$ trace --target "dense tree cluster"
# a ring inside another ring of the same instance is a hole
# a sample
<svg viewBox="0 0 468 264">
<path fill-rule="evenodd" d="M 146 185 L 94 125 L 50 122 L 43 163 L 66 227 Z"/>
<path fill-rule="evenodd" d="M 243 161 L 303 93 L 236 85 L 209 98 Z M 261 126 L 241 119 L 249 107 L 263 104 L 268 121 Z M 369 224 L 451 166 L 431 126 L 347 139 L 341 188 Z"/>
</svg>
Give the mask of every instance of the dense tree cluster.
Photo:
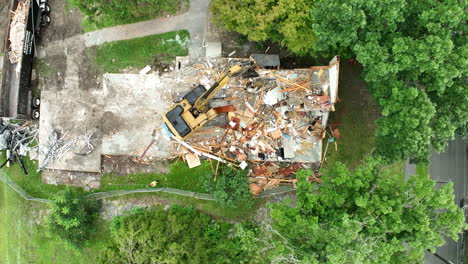
<svg viewBox="0 0 468 264">
<path fill-rule="evenodd" d="M 404 184 L 398 176 L 383 172 L 379 160 L 369 159 L 365 164 L 354 171 L 349 171 L 343 164 L 338 163 L 328 172 L 323 175 L 323 183 L 319 186 L 306 181 L 307 172 L 299 173 L 296 206 L 292 207 L 287 204 L 275 204 L 271 213 L 277 232 L 290 242 L 293 252 L 285 247 L 279 247 L 283 252 L 283 256 L 292 256 L 307 263 L 413 263 L 422 261 L 426 249 L 434 250 L 445 243 L 445 236 L 455 239 L 464 226 L 465 217 L 462 210 L 453 203 L 454 197 L 452 184 L 447 184 L 439 189 L 435 189 L 435 182 L 426 175 L 413 176 Z"/>
<path fill-rule="evenodd" d="M 98 259 L 98 263 L 118 264 L 123 263 L 164 263 L 168 264 L 189 263 L 243 263 L 248 257 L 242 253 L 238 239 L 229 237 L 229 230 L 232 225 L 219 221 L 213 221 L 209 216 L 199 213 L 191 207 L 183 207 L 174 205 L 166 210 L 161 206 L 146 210 L 141 210 L 125 216 L 114 218 L 112 232 L 112 244 L 102 251 Z"/>
<path fill-rule="evenodd" d="M 250 222 L 234 225 L 214 220 L 190 207 L 173 206 L 167 209 L 158 207 L 115 218 L 112 227 L 112 243 L 101 253 L 98 263 L 276 263 L 361 263 L 420 263 L 427 249 L 432 250 L 444 244 L 446 236 L 456 239 L 458 234 L 466 226 L 463 211 L 454 204 L 453 184 L 447 184 L 436 190 L 435 182 L 426 175 L 413 176 L 404 184 L 401 177 L 384 170 L 379 159 L 368 159 L 366 163 L 351 172 L 343 164 L 338 163 L 322 176 L 324 181 L 319 185 L 308 181 L 309 171 L 298 171 L 297 200 L 294 205 L 286 203 L 271 204 L 270 219 L 256 219 L 259 224 Z"/>
<path fill-rule="evenodd" d="M 213 12 L 215 21 L 227 29 L 238 32 L 246 36 L 252 41 L 256 41 L 260 42 L 268 40 L 279 41 L 293 51 L 299 54 L 305 54 L 315 42 L 310 25 L 312 21 L 310 18 L 310 9 L 311 5 L 309 0 L 244 0 L 240 1 L 216 0 L 211 2 L 211 11 Z"/>
<path fill-rule="evenodd" d="M 242 1 L 214 0 L 212 9 L 218 22 L 227 29 L 237 31 L 255 41 L 269 39 L 278 40 L 292 51 L 301 54 L 307 53 L 325 56 L 338 53 L 347 56 L 355 56 L 364 67 L 364 77 L 374 98 L 384 108 L 382 120 L 378 124 L 376 152 L 391 161 L 409 157 L 419 161 L 426 161 L 431 146 L 440 151 L 445 147 L 446 141 L 453 138 L 456 130 L 464 132 L 468 121 L 468 92 L 466 85 L 468 46 L 467 48 L 465 0 L 449 0 L 443 1 L 427 0 L 416 1 L 406 0 L 373 1 L 361 0 L 321 0 L 317 1 L 305 0 L 299 2 L 294 0 Z M 296 14 L 295 9 L 301 10 Z"/>
</svg>

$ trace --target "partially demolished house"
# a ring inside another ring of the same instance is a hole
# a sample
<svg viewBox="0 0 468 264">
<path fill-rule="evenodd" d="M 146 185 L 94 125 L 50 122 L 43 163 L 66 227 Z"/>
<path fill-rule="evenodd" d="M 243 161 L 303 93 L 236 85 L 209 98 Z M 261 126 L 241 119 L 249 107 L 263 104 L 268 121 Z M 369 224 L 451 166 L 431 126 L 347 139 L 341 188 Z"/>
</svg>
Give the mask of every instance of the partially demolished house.
<svg viewBox="0 0 468 264">
<path fill-rule="evenodd" d="M 216 58 L 200 58 L 178 57 L 173 72 L 138 74 L 104 74 L 101 88 L 84 90 L 66 86 L 57 91 L 43 91 L 42 96 L 39 138 L 39 166 L 43 169 L 95 173 L 101 172 L 101 158 L 119 156 L 135 157 L 135 162 L 148 162 L 158 160 L 183 158 L 191 168 L 200 164 L 200 157 L 208 157 L 214 168 L 222 161 L 244 169 L 252 170 L 251 182 L 261 189 L 273 188 L 282 182 L 291 184 L 295 179 L 294 172 L 303 167 L 312 168 L 320 163 L 322 156 L 322 140 L 327 123 L 329 112 L 334 110 L 338 89 L 339 57 L 335 57 L 327 66 L 319 66 L 303 69 L 287 70 L 277 69 L 273 60 L 274 69 L 254 68 L 232 78 L 229 84 L 219 91 L 210 103 L 220 114 L 184 142 L 171 138 L 161 118 L 171 106 L 197 85 L 211 86 L 218 76 L 235 64 L 248 64 L 250 59 Z M 48 179 L 46 170 L 42 177 Z"/>
<path fill-rule="evenodd" d="M 334 104 L 337 100 L 339 65 L 339 57 L 335 57 L 327 66 L 316 66 L 304 69 L 279 70 L 255 68 L 233 78 L 228 85 L 221 90 L 211 104 L 219 113 L 224 113 L 186 140 L 186 144 L 174 143 L 173 150 L 174 155 L 183 157 L 191 167 L 199 165 L 198 152 L 214 155 L 225 162 L 244 169 L 249 161 L 252 165 L 252 188 L 254 193 L 258 193 L 262 189 L 274 187 L 282 182 L 294 182 L 292 174 L 300 168 L 313 168 L 319 165 L 322 157 L 322 140 L 325 136 L 329 112 L 334 110 Z M 218 59 L 205 61 L 190 60 L 183 63 L 193 69 L 183 73 L 197 76 L 196 82 L 210 87 L 218 75 L 234 64 L 247 62 L 240 59 Z"/>
</svg>

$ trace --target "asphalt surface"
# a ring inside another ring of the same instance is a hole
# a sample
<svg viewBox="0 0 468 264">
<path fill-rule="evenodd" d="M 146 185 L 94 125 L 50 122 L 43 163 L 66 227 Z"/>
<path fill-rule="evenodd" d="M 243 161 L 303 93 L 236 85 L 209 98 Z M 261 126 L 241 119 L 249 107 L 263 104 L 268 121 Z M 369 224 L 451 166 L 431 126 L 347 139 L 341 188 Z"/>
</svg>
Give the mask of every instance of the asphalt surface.
<svg viewBox="0 0 468 264">
<path fill-rule="evenodd" d="M 431 160 L 430 173 L 431 178 L 437 181 L 437 185 L 442 185 L 448 182 L 454 182 L 455 203 L 460 206 L 460 202 L 464 197 L 468 198 L 468 182 L 467 178 L 468 174 L 467 157 L 468 148 L 467 141 L 460 138 L 450 141 L 448 146 L 443 153 L 432 152 Z M 448 239 L 445 245 L 437 249 L 437 253 L 442 257 L 448 261 L 455 264 L 463 264 L 463 258 L 462 241 L 461 234 L 457 242 L 451 239 Z M 447 263 L 428 253 L 426 256 L 426 264 L 443 264 Z"/>
</svg>

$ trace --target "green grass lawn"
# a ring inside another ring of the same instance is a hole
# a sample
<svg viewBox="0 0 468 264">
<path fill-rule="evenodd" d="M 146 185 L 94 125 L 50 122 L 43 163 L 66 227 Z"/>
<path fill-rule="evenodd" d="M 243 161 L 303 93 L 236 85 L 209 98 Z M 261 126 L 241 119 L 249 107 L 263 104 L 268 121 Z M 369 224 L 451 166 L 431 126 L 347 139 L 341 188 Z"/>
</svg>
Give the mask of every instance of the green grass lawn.
<svg viewBox="0 0 468 264">
<path fill-rule="evenodd" d="M 334 143 L 330 143 L 327 152 L 325 161 L 323 165 L 324 170 L 338 161 L 342 162 L 350 168 L 354 168 L 361 164 L 365 157 L 371 153 L 374 146 L 375 134 L 375 121 L 380 114 L 379 108 L 373 103 L 371 98 L 367 91 L 366 84 L 361 78 L 361 69 L 357 66 L 351 66 L 345 62 L 340 65 L 339 98 L 342 100 L 335 105 L 336 111 L 331 113 L 329 124 L 338 124 L 338 128 L 342 137 L 337 140 L 337 149 L 336 151 Z M 326 139 L 323 142 L 323 151 L 325 151 L 326 145 Z M 326 130 L 330 133 L 329 129 Z"/>
<path fill-rule="evenodd" d="M 185 30 L 171 32 L 128 40 L 111 42 L 100 45 L 96 47 L 92 47 L 88 49 L 88 53 L 95 58 L 98 68 L 103 72 L 117 73 L 129 67 L 136 68 L 142 68 L 148 65 L 160 70 L 172 64 L 176 56 L 188 56 L 188 45 L 190 41 L 190 36 L 189 32 Z"/>
<path fill-rule="evenodd" d="M 402 186 L 405 182 L 405 177 L 404 172 L 405 162 L 403 161 L 398 161 L 400 162 L 395 162 L 392 164 L 385 166 L 382 171 L 383 175 L 389 175 L 398 178 L 401 185 L 402 183 Z"/>
<path fill-rule="evenodd" d="M 416 174 L 422 176 L 423 176 L 423 175 L 428 177 L 430 176 L 429 173 L 429 167 L 427 165 L 417 164 L 416 167 Z"/>
<path fill-rule="evenodd" d="M 70 3 L 69 8 L 76 7 L 86 16 L 82 24 L 82 27 L 85 32 L 96 30 L 102 28 L 115 26 L 124 24 L 128 24 L 161 17 L 186 11 L 188 10 L 190 2 L 189 0 L 143 0 L 136 1 L 120 0 L 114 0 L 110 2 L 100 1 L 95 1 L 69 0 Z"/>
<path fill-rule="evenodd" d="M 123 190 L 130 190 L 143 188 L 154 180 L 158 181 L 158 187 L 167 187 L 203 193 L 207 193 L 203 183 L 206 178 L 212 178 L 213 172 L 212 174 L 210 163 L 207 161 L 203 161 L 201 166 L 190 169 L 186 163 L 182 161 L 171 164 L 171 171 L 167 174 L 161 174 L 147 173 L 131 174 L 124 176 L 117 176 L 111 173 L 105 174 L 101 179 L 101 187 L 98 191 Z"/>
<path fill-rule="evenodd" d="M 45 227 L 35 223 L 34 218 L 40 213 L 44 215 L 47 208 L 46 204 L 26 201 L 6 185 L 0 181 L 0 263 L 33 263 L 38 264 L 65 263 L 69 264 L 80 263 L 86 264 L 93 263 L 98 251 L 103 248 L 110 239 L 109 223 L 100 219 L 96 224 L 96 233 L 88 243 L 83 251 L 82 255 L 77 256 L 67 250 L 58 242 L 50 239 L 45 236 Z"/>
<path fill-rule="evenodd" d="M 2 169 L 11 179 L 19 185 L 30 195 L 34 197 L 39 198 L 49 199 L 57 193 L 65 189 L 66 185 L 51 185 L 42 183 L 41 173 L 37 172 L 38 162 L 29 160 L 29 158 L 23 157 L 22 159 L 27 169 L 29 175 L 24 175 L 18 163 L 11 163 L 11 166 L 9 168 L 5 166 Z M 2 164 L 5 159 L 5 155 L 3 152 L 0 157 L 0 161 Z M 71 188 L 77 188 L 76 186 Z"/>
<path fill-rule="evenodd" d="M 324 170 L 331 167 L 337 161 L 342 162 L 352 169 L 362 164 L 366 156 L 370 154 L 373 150 L 376 130 L 375 123 L 380 114 L 380 110 L 378 106 L 373 103 L 371 98 L 367 91 L 366 84 L 361 78 L 361 69 L 357 66 L 351 66 L 346 63 L 341 63 L 340 70 L 339 97 L 342 100 L 336 104 L 336 111 L 331 113 L 329 124 L 337 124 L 342 138 L 337 139 L 337 151 L 334 143 L 329 143 L 325 161 L 323 165 Z M 384 174 L 390 174 L 399 178 L 404 185 L 404 161 L 399 161 L 384 167 Z M 323 143 L 323 151 L 325 151 L 327 141 L 330 137 L 330 129 Z"/>
<path fill-rule="evenodd" d="M 212 178 L 212 173 L 210 163 L 204 160 L 201 166 L 195 168 L 189 169 L 185 162 L 180 161 L 171 165 L 171 171 L 167 174 L 161 174 L 147 173 L 131 174 L 124 176 L 117 176 L 112 173 L 104 174 L 101 179 L 101 187 L 93 192 L 102 192 L 114 190 L 131 190 L 143 188 L 154 180 L 158 181 L 158 187 L 167 187 L 203 193 L 207 192 L 204 185 L 205 180 Z M 3 170 L 8 176 L 25 190 L 29 194 L 34 197 L 39 198 L 49 199 L 59 192 L 65 189 L 66 185 L 52 185 L 43 183 L 41 177 L 41 173 L 37 171 L 37 161 L 32 161 L 26 158 L 22 158 L 28 170 L 28 175 L 24 175 L 20 168 L 18 163 L 14 163 L 8 168 L 4 166 Z M 2 155 L 0 162 L 3 162 L 4 158 Z M 71 187 L 78 189 L 78 187 Z"/>
</svg>

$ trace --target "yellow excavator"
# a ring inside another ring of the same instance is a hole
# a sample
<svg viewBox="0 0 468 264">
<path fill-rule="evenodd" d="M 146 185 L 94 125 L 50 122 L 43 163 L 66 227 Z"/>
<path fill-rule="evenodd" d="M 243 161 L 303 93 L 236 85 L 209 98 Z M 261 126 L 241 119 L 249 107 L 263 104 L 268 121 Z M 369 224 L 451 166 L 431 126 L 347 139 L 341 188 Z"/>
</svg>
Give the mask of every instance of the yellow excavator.
<svg viewBox="0 0 468 264">
<path fill-rule="evenodd" d="M 228 84 L 232 76 L 239 73 L 243 70 L 243 66 L 239 64 L 232 67 L 225 73 L 220 76 L 217 80 L 208 91 L 204 86 L 200 84 L 195 88 L 184 96 L 182 100 L 174 106 L 163 116 L 163 120 L 174 136 L 180 140 L 184 140 L 191 135 L 197 130 L 204 126 L 207 122 L 213 119 L 217 116 L 217 112 L 213 109 L 209 107 L 209 100 L 223 87 Z"/>
</svg>

